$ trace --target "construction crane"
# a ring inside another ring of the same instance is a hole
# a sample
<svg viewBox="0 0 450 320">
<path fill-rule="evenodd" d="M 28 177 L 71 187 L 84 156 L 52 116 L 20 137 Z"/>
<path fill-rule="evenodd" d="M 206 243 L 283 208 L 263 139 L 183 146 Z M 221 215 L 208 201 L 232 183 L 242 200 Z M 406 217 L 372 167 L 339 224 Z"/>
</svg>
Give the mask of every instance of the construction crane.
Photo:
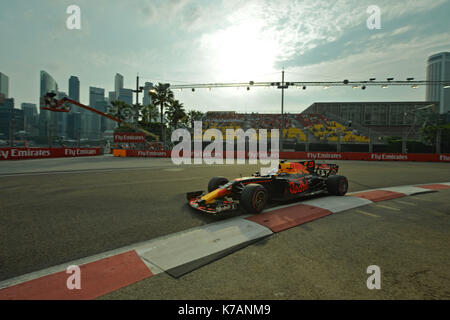
<svg viewBox="0 0 450 320">
<path fill-rule="evenodd" d="M 55 98 L 56 94 L 54 92 L 50 92 L 43 96 L 44 105 L 40 110 L 46 110 L 54 112 L 70 112 L 71 108 L 71 105 L 75 105 L 79 107 L 107 118 L 118 123 L 122 123 L 128 126 L 128 124 L 122 120 L 109 114 L 88 106 L 66 97 L 61 98 L 59 100 Z M 151 137 L 157 141 L 159 141 L 159 136 L 156 135 L 144 129 L 137 126 L 136 129 L 141 132 Z"/>
</svg>

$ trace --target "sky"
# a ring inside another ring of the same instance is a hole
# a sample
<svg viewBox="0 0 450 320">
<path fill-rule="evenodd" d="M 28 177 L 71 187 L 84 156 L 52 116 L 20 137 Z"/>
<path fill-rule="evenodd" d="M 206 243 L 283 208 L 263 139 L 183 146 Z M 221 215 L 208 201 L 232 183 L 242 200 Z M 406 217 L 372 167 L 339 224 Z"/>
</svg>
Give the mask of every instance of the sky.
<svg viewBox="0 0 450 320">
<path fill-rule="evenodd" d="M 426 80 L 426 58 L 432 54 L 450 50 L 450 0 L 377 1 L 373 0 L 337 1 L 309 0 L 305 1 L 225 0 L 131 0 L 125 1 L 105 0 L 0 0 L 0 71 L 9 77 L 9 94 L 15 99 L 16 109 L 22 102 L 39 103 L 39 72 L 44 70 L 51 74 L 58 83 L 60 91 L 68 92 L 68 80 L 71 75 L 78 76 L 81 86 L 81 102 L 89 103 L 89 86 L 105 88 L 106 93 L 114 90 L 114 74 L 123 74 L 125 88 L 135 88 L 137 73 L 142 86 L 146 81 L 179 84 L 223 82 L 281 81 L 281 70 L 285 68 L 285 81 L 327 81 L 383 79 L 394 77 L 397 81 L 412 77 L 418 80 Z M 264 112 L 271 113 L 280 112 L 281 94 L 277 88 L 253 88 L 249 91 L 235 88 L 220 89 L 174 90 L 175 97 L 189 110 L 211 111 Z M 326 90 L 316 86 L 302 90 L 291 88 L 285 91 L 285 112 L 298 113 L 315 102 L 338 101 L 424 101 L 426 89 L 406 87 L 382 89 L 378 87 L 368 87 L 365 91 L 341 87 L 332 87 Z M 70 15 L 66 11 L 71 4 L 80 7 L 81 29 L 67 29 L 66 22 Z M 380 29 L 368 29 L 367 21 L 371 14 L 366 11 L 372 5 L 380 7 Z"/>
</svg>

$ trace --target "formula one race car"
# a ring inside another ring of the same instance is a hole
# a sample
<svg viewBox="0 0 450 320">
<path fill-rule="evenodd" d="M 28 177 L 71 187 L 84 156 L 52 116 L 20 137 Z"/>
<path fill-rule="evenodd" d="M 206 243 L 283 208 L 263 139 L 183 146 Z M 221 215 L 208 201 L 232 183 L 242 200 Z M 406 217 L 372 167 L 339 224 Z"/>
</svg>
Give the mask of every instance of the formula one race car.
<svg viewBox="0 0 450 320">
<path fill-rule="evenodd" d="M 258 172 L 249 177 L 239 178 L 229 181 L 223 177 L 213 177 L 208 184 L 208 194 L 201 191 L 187 193 L 188 204 L 194 209 L 211 214 L 215 214 L 238 209 L 240 206 L 249 213 L 260 213 L 269 201 L 287 201 L 325 193 L 340 196 L 345 195 L 348 189 L 348 178 L 336 174 L 339 167 L 335 164 L 317 164 L 313 161 L 306 161 L 292 162 L 280 161 L 278 168 L 273 168 L 268 175 L 261 176 Z"/>
</svg>

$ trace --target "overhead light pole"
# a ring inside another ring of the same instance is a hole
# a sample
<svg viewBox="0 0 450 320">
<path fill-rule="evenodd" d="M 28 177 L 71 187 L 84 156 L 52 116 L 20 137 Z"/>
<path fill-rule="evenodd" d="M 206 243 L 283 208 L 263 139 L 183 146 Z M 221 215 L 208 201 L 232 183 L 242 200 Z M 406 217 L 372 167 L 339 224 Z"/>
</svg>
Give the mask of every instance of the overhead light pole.
<svg viewBox="0 0 450 320">
<path fill-rule="evenodd" d="M 280 134 L 280 151 L 284 150 L 283 149 L 284 127 L 284 90 L 288 88 L 289 87 L 289 83 L 285 83 L 284 80 L 284 76 L 285 72 L 283 67 L 282 74 L 282 82 L 276 87 L 279 89 L 281 89 L 281 115 Z"/>
<path fill-rule="evenodd" d="M 136 89 L 131 91 L 135 93 L 136 93 L 135 113 L 135 122 L 137 128 L 139 117 L 139 93 L 142 92 L 143 92 L 144 88 L 139 86 L 139 75 L 137 75 L 136 80 Z"/>
</svg>

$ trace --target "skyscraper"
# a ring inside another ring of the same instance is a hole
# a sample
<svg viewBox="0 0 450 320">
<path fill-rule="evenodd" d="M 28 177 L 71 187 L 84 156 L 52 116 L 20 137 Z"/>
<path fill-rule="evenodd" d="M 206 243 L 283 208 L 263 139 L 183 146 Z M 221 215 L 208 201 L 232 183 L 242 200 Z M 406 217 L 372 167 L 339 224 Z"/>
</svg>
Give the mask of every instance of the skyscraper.
<svg viewBox="0 0 450 320">
<path fill-rule="evenodd" d="M 40 97 L 43 97 L 46 93 L 50 92 L 54 92 L 57 93 L 58 89 L 58 85 L 57 83 L 50 74 L 45 71 L 41 71 L 40 74 Z"/>
<path fill-rule="evenodd" d="M 144 106 L 148 105 L 152 103 L 152 99 L 149 93 L 149 90 L 153 88 L 153 83 L 149 82 L 146 82 L 144 88 L 143 104 Z"/>
<path fill-rule="evenodd" d="M 428 58 L 427 63 L 427 81 L 446 81 L 450 82 L 450 52 L 442 52 L 433 55 Z M 450 111 L 450 88 L 445 88 L 441 85 L 428 85 L 426 91 L 426 101 L 440 101 L 440 110 L 439 108 L 441 114 Z"/>
<path fill-rule="evenodd" d="M 52 135 L 53 131 L 52 130 L 56 129 L 56 125 L 57 119 L 56 114 L 52 112 L 47 110 L 40 110 L 39 119 L 39 136 L 47 136 Z M 43 107 L 43 102 L 41 98 L 48 92 L 52 92 L 57 93 L 58 91 L 58 83 L 54 80 L 52 76 L 45 71 L 40 71 L 40 95 L 39 99 L 40 103 L 40 107 Z"/>
<path fill-rule="evenodd" d="M 117 99 L 115 91 L 109 91 L 108 98 L 110 102 L 115 101 Z"/>
<path fill-rule="evenodd" d="M 38 116 L 37 112 L 37 108 L 36 104 L 30 103 L 22 103 L 21 106 L 22 111 L 23 109 L 24 115 L 24 129 L 29 133 L 33 135 L 37 134 L 36 129 L 38 123 L 37 120 Z"/>
<path fill-rule="evenodd" d="M 117 73 L 116 72 L 115 79 L 115 99 L 118 99 L 119 93 L 120 95 L 120 90 L 124 88 L 124 78 L 121 74 Z"/>
<path fill-rule="evenodd" d="M 67 137 L 71 139 L 78 139 L 85 138 L 86 135 L 85 135 L 84 131 L 85 127 L 85 123 L 84 119 L 86 115 L 87 114 L 82 114 L 78 111 L 74 111 L 74 112 L 69 113 L 67 119 Z"/>
<path fill-rule="evenodd" d="M 132 89 L 126 89 L 122 88 L 121 90 L 120 88 L 119 94 L 117 98 L 117 100 L 122 101 L 131 106 L 133 105 L 133 94 Z"/>
<path fill-rule="evenodd" d="M 24 114 L 23 110 L 15 109 L 14 106 L 14 101 L 13 97 L 8 99 L 3 99 L 0 103 L 0 140 L 10 139 L 19 131 L 24 130 Z"/>
<path fill-rule="evenodd" d="M 4 74 L 0 72 L 0 94 L 3 94 L 4 96 L 4 98 L 9 98 L 9 78 Z"/>
<path fill-rule="evenodd" d="M 73 139 L 84 138 L 85 136 L 83 129 L 85 129 L 86 125 L 86 118 L 87 110 L 80 108 L 76 107 L 72 107 L 67 117 L 66 122 L 66 134 L 68 138 Z M 69 98 L 78 102 L 80 102 L 80 83 L 79 78 L 75 76 L 71 76 L 69 79 Z"/>
<path fill-rule="evenodd" d="M 57 121 L 56 126 L 56 130 L 57 136 L 62 137 L 67 137 L 67 122 L 68 114 L 64 112 L 58 112 L 56 115 Z M 66 93 L 61 91 L 62 92 L 58 92 L 57 97 L 58 100 L 63 98 L 68 97 Z"/>
<path fill-rule="evenodd" d="M 80 82 L 77 76 L 71 76 L 69 79 L 69 98 L 78 102 L 80 102 Z"/>
<path fill-rule="evenodd" d="M 104 101 L 105 99 L 105 90 L 102 88 L 93 87 L 89 87 L 89 106 L 93 108 L 96 108 L 96 102 L 99 101 Z"/>
<path fill-rule="evenodd" d="M 21 105 L 21 109 L 25 111 L 24 112 L 25 116 L 30 117 L 36 116 L 37 114 L 37 108 L 36 104 L 32 103 L 22 103 Z"/>
<path fill-rule="evenodd" d="M 91 112 L 86 115 L 86 131 L 87 137 L 92 139 L 96 139 L 100 137 L 101 125 L 101 116 Z M 89 106 L 103 112 L 105 101 L 105 91 L 103 88 L 89 87 Z"/>
</svg>

